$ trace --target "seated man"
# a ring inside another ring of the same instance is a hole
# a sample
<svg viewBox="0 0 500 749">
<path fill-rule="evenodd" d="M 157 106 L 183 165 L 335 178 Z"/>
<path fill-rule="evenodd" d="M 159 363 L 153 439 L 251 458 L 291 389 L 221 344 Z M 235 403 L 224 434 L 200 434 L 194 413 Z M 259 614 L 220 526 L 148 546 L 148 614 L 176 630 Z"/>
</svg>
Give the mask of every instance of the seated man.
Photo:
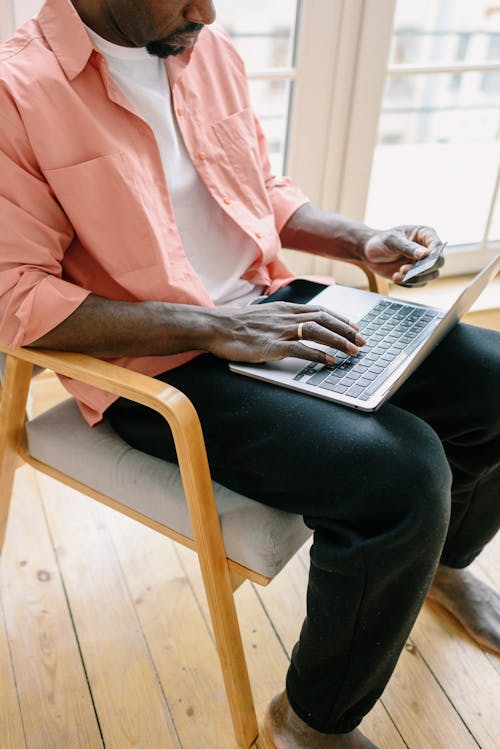
<svg viewBox="0 0 500 749">
<path fill-rule="evenodd" d="M 407 225 L 383 232 L 315 208 L 289 180 L 272 177 L 261 130 L 251 113 L 243 65 L 225 35 L 208 27 L 216 14 L 210 0 L 47 0 L 41 11 L 2 48 L 0 59 L 0 340 L 12 346 L 46 347 L 90 353 L 157 377 L 185 391 L 199 412 L 213 478 L 238 492 L 302 516 L 313 531 L 307 617 L 291 660 L 285 691 L 272 702 L 266 716 L 267 729 L 277 749 L 320 749 L 373 747 L 356 727 L 381 695 L 427 593 L 447 607 L 481 645 L 500 651 L 500 597 L 464 570 L 498 530 L 500 516 L 500 335 L 458 324 L 389 402 L 376 413 L 367 414 L 229 373 L 226 360 L 257 362 L 292 356 L 329 363 L 328 355 L 303 343 L 301 337 L 354 354 L 366 341 L 344 317 L 317 307 L 278 302 L 249 307 L 251 299 L 273 293 L 293 276 L 278 257 L 281 245 L 334 258 L 356 258 L 397 283 L 418 258 L 428 254 L 439 240 L 432 228 Z M 146 409 L 78 383 L 65 381 L 90 426 L 105 416 L 133 447 L 175 461 L 173 445 L 162 420 Z"/>
</svg>

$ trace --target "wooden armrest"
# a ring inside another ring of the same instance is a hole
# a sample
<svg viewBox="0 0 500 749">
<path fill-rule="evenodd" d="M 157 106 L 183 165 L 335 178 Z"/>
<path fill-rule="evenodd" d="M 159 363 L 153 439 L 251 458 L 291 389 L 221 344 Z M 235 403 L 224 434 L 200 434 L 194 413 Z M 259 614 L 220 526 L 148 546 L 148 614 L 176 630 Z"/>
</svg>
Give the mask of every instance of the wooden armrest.
<svg viewBox="0 0 500 749">
<path fill-rule="evenodd" d="M 197 503 L 195 497 L 213 498 L 211 503 L 214 509 L 213 491 L 202 430 L 196 410 L 187 396 L 177 389 L 153 378 L 98 359 L 84 354 L 38 349 L 21 348 L 13 349 L 0 344 L 0 351 L 13 359 L 42 367 L 63 375 L 137 402 L 156 411 L 164 417 L 171 429 L 185 491 L 192 512 Z"/>
<path fill-rule="evenodd" d="M 5 388 L 2 397 L 2 410 L 4 406 L 4 430 L 8 439 L 16 445 L 20 442 L 17 437 L 11 437 L 12 425 L 20 428 L 24 419 L 25 403 L 32 367 L 27 365 L 36 365 L 145 405 L 161 414 L 169 424 L 175 444 L 180 471 L 199 554 L 210 568 L 215 564 L 230 584 L 224 548 L 203 436 L 197 412 L 189 399 L 179 390 L 153 378 L 83 354 L 28 348 L 11 349 L 0 343 L 0 352 L 7 354 L 5 374 Z M 3 431 L 0 424 L 0 438 Z"/>
<path fill-rule="evenodd" d="M 359 260 L 343 258 L 336 258 L 335 261 L 348 263 L 356 266 L 362 270 L 368 280 L 369 288 L 370 291 L 386 295 L 388 295 L 389 285 L 389 281 L 385 278 L 376 274 L 367 267 L 363 261 Z"/>
<path fill-rule="evenodd" d="M 177 389 L 151 377 L 84 354 L 38 349 L 25 348 L 13 349 L 0 344 L 0 351 L 8 355 L 68 377 L 142 404 L 159 412 L 168 422 L 173 430 L 175 424 L 180 429 L 187 429 L 194 420 L 199 424 L 198 417 L 194 408 L 187 396 Z"/>
</svg>

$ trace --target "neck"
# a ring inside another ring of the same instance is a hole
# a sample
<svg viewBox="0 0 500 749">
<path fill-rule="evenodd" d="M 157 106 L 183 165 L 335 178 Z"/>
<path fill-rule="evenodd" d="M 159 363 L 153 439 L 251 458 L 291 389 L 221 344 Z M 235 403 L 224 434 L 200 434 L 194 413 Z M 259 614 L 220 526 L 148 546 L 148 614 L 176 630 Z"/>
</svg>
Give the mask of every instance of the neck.
<svg viewBox="0 0 500 749">
<path fill-rule="evenodd" d="M 103 38 L 120 46 L 133 47 L 133 44 L 123 36 L 116 24 L 111 14 L 107 10 L 102 0 L 71 0 L 74 7 L 80 17 L 85 24 Z"/>
</svg>

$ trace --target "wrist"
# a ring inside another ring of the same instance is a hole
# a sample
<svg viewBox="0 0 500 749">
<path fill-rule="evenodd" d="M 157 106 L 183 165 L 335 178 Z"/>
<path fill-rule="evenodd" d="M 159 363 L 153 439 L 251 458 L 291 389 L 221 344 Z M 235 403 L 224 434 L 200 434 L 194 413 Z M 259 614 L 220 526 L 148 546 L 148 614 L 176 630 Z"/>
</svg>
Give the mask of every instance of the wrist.
<svg viewBox="0 0 500 749">
<path fill-rule="evenodd" d="M 180 305 L 177 315 L 182 329 L 181 336 L 186 345 L 186 349 L 213 352 L 216 347 L 217 342 L 227 335 L 230 328 L 229 319 L 227 312 L 218 308 L 214 308 Z"/>
</svg>

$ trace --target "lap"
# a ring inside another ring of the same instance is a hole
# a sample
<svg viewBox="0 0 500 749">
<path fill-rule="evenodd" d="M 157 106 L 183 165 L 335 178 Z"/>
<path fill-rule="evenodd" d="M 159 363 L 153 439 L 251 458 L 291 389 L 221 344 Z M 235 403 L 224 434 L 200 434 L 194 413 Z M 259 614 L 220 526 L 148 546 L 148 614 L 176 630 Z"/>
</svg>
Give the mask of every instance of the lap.
<svg viewBox="0 0 500 749">
<path fill-rule="evenodd" d="M 234 490 L 283 509 L 303 514 L 319 512 L 318 503 L 329 503 L 337 513 L 349 505 L 349 515 L 356 514 L 356 497 L 359 497 L 359 514 L 365 497 L 374 495 L 389 502 L 391 497 L 403 493 L 412 476 L 420 482 L 447 485 L 449 472 L 440 441 L 424 421 L 408 410 L 389 403 L 373 414 L 367 414 L 334 403 L 231 373 L 226 362 L 209 355 L 202 355 L 185 365 L 158 377 L 183 391 L 190 399 L 198 412 L 204 435 L 210 467 L 214 479 Z M 171 437 L 161 417 L 141 406 L 122 401 L 109 410 L 110 422 L 131 445 L 167 460 L 176 460 Z M 383 514 L 381 504 L 376 511 Z"/>
</svg>

